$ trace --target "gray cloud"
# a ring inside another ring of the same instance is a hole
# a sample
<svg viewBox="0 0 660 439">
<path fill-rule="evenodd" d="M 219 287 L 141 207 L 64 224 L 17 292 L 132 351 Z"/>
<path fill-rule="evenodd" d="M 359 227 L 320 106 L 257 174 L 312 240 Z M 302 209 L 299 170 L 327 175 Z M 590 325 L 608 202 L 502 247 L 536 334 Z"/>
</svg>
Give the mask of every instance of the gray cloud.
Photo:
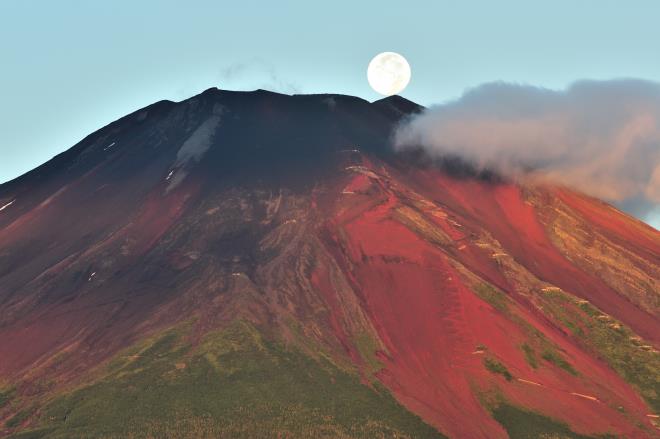
<svg viewBox="0 0 660 439">
<path fill-rule="evenodd" d="M 295 84 L 282 78 L 272 64 L 260 58 L 254 58 L 244 62 L 236 63 L 222 70 L 219 75 L 222 88 L 254 89 L 262 89 L 290 94 L 300 93 L 299 87 Z"/>
<path fill-rule="evenodd" d="M 458 157 L 471 163 L 479 169 L 490 169 L 516 179 L 547 181 L 573 187 L 619 205 L 640 216 L 647 214 L 660 204 L 660 83 L 630 79 L 604 81 L 579 81 L 562 91 L 505 83 L 489 83 L 467 91 L 459 100 L 432 107 L 403 123 L 395 133 L 395 145 L 400 149 L 421 147 L 432 157 Z"/>
</svg>

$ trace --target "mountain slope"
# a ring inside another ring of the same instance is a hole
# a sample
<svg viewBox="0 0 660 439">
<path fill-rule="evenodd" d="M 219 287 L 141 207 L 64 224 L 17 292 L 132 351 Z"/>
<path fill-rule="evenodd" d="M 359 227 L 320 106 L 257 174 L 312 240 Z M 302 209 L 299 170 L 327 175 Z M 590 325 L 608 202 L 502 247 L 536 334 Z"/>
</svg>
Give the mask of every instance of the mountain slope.
<svg viewBox="0 0 660 439">
<path fill-rule="evenodd" d="M 179 435 L 194 428 L 195 436 L 270 437 L 271 430 L 293 437 L 536 437 L 543 432 L 561 437 L 597 436 L 658 437 L 654 414 L 660 410 L 659 304 L 660 290 L 660 233 L 607 205 L 564 188 L 523 186 L 390 152 L 389 135 L 400 118 L 421 108 L 398 97 L 372 103 L 340 95 L 287 96 L 263 91 L 240 93 L 211 89 L 182 103 L 160 102 L 112 123 L 45 165 L 0 187 L 0 205 L 11 204 L 0 212 L 0 414 L 6 433 L 51 437 Z"/>
</svg>

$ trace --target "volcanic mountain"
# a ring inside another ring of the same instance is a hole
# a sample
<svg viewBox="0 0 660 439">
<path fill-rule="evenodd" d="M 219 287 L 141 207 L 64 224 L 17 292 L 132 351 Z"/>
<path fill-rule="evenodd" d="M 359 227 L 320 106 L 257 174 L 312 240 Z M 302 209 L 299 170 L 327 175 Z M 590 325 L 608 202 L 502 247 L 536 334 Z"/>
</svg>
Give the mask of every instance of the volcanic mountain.
<svg viewBox="0 0 660 439">
<path fill-rule="evenodd" d="M 660 437 L 660 232 L 598 200 L 563 187 L 523 185 L 449 161 L 431 163 L 420 152 L 394 153 L 389 141 L 399 121 L 423 108 L 396 95 L 373 103 L 343 95 L 285 95 L 264 91 L 234 92 L 211 89 L 180 103 L 160 101 L 108 125 L 33 171 L 0 186 L 0 434 L 17 438 L 40 437 L 415 438 Z"/>
</svg>

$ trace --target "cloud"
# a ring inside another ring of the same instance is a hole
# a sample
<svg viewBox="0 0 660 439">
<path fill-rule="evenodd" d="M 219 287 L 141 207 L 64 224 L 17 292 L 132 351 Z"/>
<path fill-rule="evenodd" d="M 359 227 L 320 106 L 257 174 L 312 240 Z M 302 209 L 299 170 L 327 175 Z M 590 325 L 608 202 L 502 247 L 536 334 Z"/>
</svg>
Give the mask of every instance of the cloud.
<svg viewBox="0 0 660 439">
<path fill-rule="evenodd" d="M 299 87 L 292 82 L 283 79 L 272 64 L 260 58 L 254 58 L 250 60 L 233 64 L 220 72 L 220 79 L 221 87 L 226 88 L 251 89 L 262 89 L 290 94 L 300 93 Z"/>
<path fill-rule="evenodd" d="M 468 162 L 480 170 L 492 170 L 512 178 L 543 181 L 570 186 L 608 201 L 628 206 L 632 214 L 645 215 L 660 204 L 660 83 L 631 79 L 604 81 L 578 81 L 562 91 L 508 83 L 488 83 L 467 91 L 457 100 L 441 105 L 434 106 L 404 122 L 395 133 L 395 144 L 398 149 L 421 148 L 434 158 L 458 158 Z"/>
</svg>

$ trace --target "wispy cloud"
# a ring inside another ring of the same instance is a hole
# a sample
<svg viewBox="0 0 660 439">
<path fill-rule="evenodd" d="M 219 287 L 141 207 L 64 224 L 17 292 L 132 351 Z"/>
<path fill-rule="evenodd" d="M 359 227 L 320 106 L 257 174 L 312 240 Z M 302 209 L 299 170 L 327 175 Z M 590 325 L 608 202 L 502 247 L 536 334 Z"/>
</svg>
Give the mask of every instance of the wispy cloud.
<svg viewBox="0 0 660 439">
<path fill-rule="evenodd" d="M 231 65 L 220 72 L 219 77 L 220 83 L 222 88 L 250 89 L 263 89 L 290 94 L 300 93 L 300 89 L 298 85 L 283 78 L 272 64 L 260 58 L 254 58 L 243 62 L 239 62 Z"/>
<path fill-rule="evenodd" d="M 561 91 L 508 83 L 489 83 L 467 91 L 459 100 L 433 107 L 403 123 L 396 133 L 395 142 L 398 148 L 422 148 L 432 157 L 458 157 L 471 163 L 479 169 L 490 169 L 514 178 L 537 179 L 570 186 L 620 205 L 635 214 L 643 216 L 660 204 L 660 84 L 642 80 L 622 79 L 606 81 L 580 81 Z"/>
</svg>

